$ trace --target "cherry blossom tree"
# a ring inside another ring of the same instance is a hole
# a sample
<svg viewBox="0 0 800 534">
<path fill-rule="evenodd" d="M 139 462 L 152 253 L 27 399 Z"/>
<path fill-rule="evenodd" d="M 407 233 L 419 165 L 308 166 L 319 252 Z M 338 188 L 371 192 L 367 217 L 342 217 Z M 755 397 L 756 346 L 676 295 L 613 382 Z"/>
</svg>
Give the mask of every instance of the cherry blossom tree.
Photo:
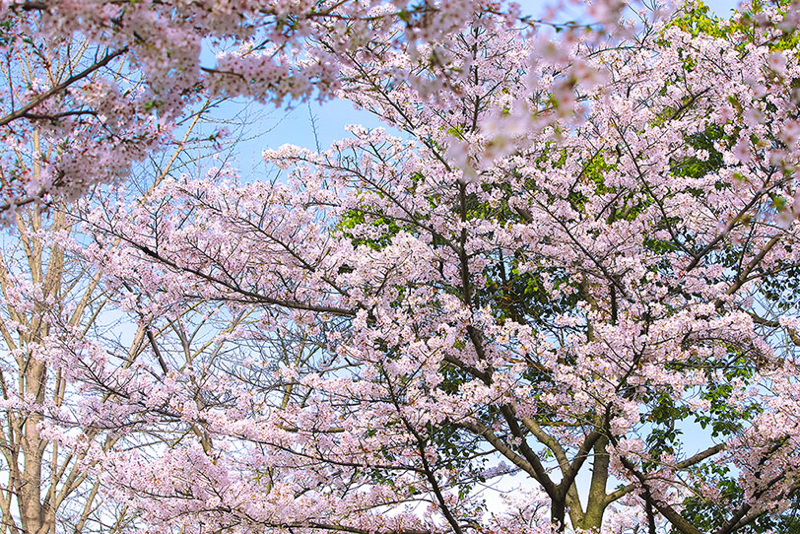
<svg viewBox="0 0 800 534">
<path fill-rule="evenodd" d="M 2 136 L 2 166 L 0 208 L 5 226 L 14 226 L 16 208 L 35 204 L 40 207 L 53 202 L 70 201 L 85 193 L 92 184 L 114 181 L 129 175 L 133 164 L 140 161 L 158 143 L 166 150 L 170 131 L 144 112 L 136 75 L 122 72 L 124 53 L 93 44 L 85 39 L 47 35 L 31 17 L 8 15 L 0 26 L 0 42 L 2 46 L 2 88 L 0 96 Z"/>
<path fill-rule="evenodd" d="M 142 415 L 135 425 L 184 437 L 132 454 L 107 453 L 103 471 L 113 499 L 137 510 L 153 532 L 262 531 L 379 533 L 606 532 L 785 532 L 796 528 L 799 470 L 796 285 L 800 225 L 797 5 L 747 4 L 731 21 L 713 21 L 694 5 L 665 19 L 643 10 L 605 34 L 567 29 L 557 41 L 515 26 L 504 15 L 472 10 L 465 28 L 432 41 L 397 40 L 408 29 L 402 16 L 385 34 L 343 51 L 338 33 L 314 34 L 314 46 L 335 57 L 340 95 L 379 116 L 400 135 L 354 127 L 350 137 L 318 152 L 288 146 L 264 152 L 264 159 L 283 171 L 269 181 L 246 181 L 229 164 L 210 168 L 206 175 L 164 180 L 144 202 L 128 205 L 111 196 L 86 207 L 82 219 L 95 241 L 83 251 L 126 297 L 125 308 L 171 326 L 176 337 L 157 351 L 195 361 L 155 381 L 117 388 L 133 399 L 139 386 L 154 417 Z M 181 311 L 197 310 L 198 344 L 182 332 Z M 519 487 L 489 508 L 484 496 L 493 488 Z M 606 20 L 620 13 L 607 3 L 593 6 L 593 16 Z"/>
<path fill-rule="evenodd" d="M 280 105 L 287 101 L 331 97 L 340 86 L 337 55 L 354 52 L 387 31 L 395 32 L 390 46 L 400 47 L 409 41 L 431 42 L 463 27 L 473 12 L 500 12 L 501 4 L 484 0 L 457 0 L 432 4 L 428 2 L 292 1 L 155 2 L 11 0 L 0 5 L 0 42 L 4 82 L 0 98 L 0 124 L 4 129 L 2 193 L 0 211 L 6 213 L 28 203 L 47 204 L 61 199 L 74 200 L 96 184 L 120 181 L 153 150 L 162 149 L 184 114 L 207 99 L 245 96 L 258 102 Z M 24 173 L 28 165 L 18 165 L 19 149 L 35 129 L 61 143 L 59 152 L 46 161 L 38 180 Z M 521 20 L 518 6 L 505 11 L 509 20 Z M 215 60 L 201 60 L 204 50 L 219 50 Z M 326 38 L 326 50 L 312 45 L 320 35 Z"/>
</svg>

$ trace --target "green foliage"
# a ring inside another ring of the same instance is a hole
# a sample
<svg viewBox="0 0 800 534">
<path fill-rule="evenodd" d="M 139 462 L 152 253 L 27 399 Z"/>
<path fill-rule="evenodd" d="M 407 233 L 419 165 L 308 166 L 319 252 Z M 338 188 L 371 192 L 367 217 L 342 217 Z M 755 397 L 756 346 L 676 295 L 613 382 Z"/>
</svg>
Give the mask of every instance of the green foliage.
<svg viewBox="0 0 800 534">
<path fill-rule="evenodd" d="M 695 420 L 703 428 L 710 426 L 712 430 L 712 437 L 730 437 L 743 429 L 743 421 L 751 420 L 761 412 L 761 407 L 757 404 L 749 404 L 740 409 L 731 403 L 731 398 L 734 393 L 734 386 L 730 381 L 735 377 L 741 378 L 747 384 L 746 379 L 751 377 L 753 373 L 752 364 L 746 357 L 738 356 L 735 365 L 726 369 L 722 380 L 711 378 L 712 373 L 708 373 L 710 383 L 706 390 L 701 394 L 701 398 L 710 402 L 710 409 L 705 413 L 699 413 L 695 415 Z"/>
<path fill-rule="evenodd" d="M 760 291 L 768 301 L 775 305 L 778 310 L 786 312 L 800 308 L 800 267 L 795 264 L 783 261 L 777 266 L 775 275 L 764 278 L 760 286 Z M 790 243 L 783 246 L 786 251 L 791 253 L 794 249 Z"/>
<path fill-rule="evenodd" d="M 499 261 L 489 266 L 485 272 L 486 286 L 482 288 L 480 298 L 482 302 L 492 302 L 496 305 L 492 307 L 498 321 L 513 320 L 517 322 L 527 322 L 526 318 L 542 319 L 560 314 L 574 307 L 579 299 L 575 291 L 560 292 L 558 298 L 545 288 L 544 276 L 548 276 L 555 290 L 559 290 L 575 282 L 565 272 L 554 269 L 543 269 L 537 272 L 523 271 L 517 266 L 518 259 L 513 259 L 509 265 Z"/>
<path fill-rule="evenodd" d="M 394 218 L 383 216 L 376 217 L 369 215 L 362 211 L 357 209 L 349 209 L 346 214 L 338 224 L 338 229 L 342 232 L 344 236 L 350 238 L 354 246 L 359 246 L 364 245 L 374 250 L 379 250 L 389 245 L 393 237 L 399 233 L 403 229 Z M 380 228 L 380 235 L 376 238 L 370 239 L 356 238 L 353 232 L 348 231 L 365 224 Z"/>
<path fill-rule="evenodd" d="M 732 473 L 729 467 L 711 462 L 699 466 L 695 472 L 695 480 L 694 495 L 685 499 L 682 515 L 702 532 L 715 532 L 720 530 L 730 517 L 730 511 L 744 505 L 744 490 L 737 484 L 736 473 Z M 800 534 L 800 519 L 798 515 L 800 508 L 800 495 L 797 490 L 788 498 L 791 504 L 786 512 L 778 516 L 767 514 L 759 516 L 750 524 L 735 531 L 739 534 L 767 534 L 771 533 L 792 534 Z M 702 496 L 702 485 L 701 480 L 712 485 L 719 491 L 718 504 Z M 670 531 L 675 534 L 680 532 L 674 528 Z"/>
<path fill-rule="evenodd" d="M 671 170 L 672 175 L 680 177 L 699 178 L 718 171 L 724 166 L 723 155 L 715 147 L 715 142 L 732 143 L 730 137 L 726 135 L 721 127 L 715 124 L 708 124 L 704 130 L 688 135 L 686 139 L 688 145 L 695 149 L 708 151 L 709 157 L 705 160 L 695 157 L 685 158 L 679 161 L 674 161 Z"/>
<path fill-rule="evenodd" d="M 709 7 L 701 1 L 693 0 L 686 3 L 682 12 L 672 20 L 668 26 L 677 27 L 695 36 L 704 35 L 731 40 L 741 44 L 756 42 L 757 15 L 769 6 L 777 7 L 780 12 L 784 13 L 793 6 L 794 2 L 790 0 L 753 0 L 752 5 L 752 10 L 741 12 L 739 16 L 732 17 L 728 19 L 718 17 L 712 14 Z M 757 43 L 766 45 L 773 50 L 794 50 L 800 43 L 800 32 L 795 28 L 782 28 L 780 36 L 766 43 Z"/>
<path fill-rule="evenodd" d="M 684 507 L 683 516 L 703 532 L 714 532 L 724 525 L 729 515 L 729 508 L 716 505 L 702 496 L 702 489 L 704 484 L 711 484 L 720 491 L 720 498 L 733 507 L 742 502 L 743 490 L 737 485 L 735 475 L 731 474 L 730 469 L 727 465 L 721 465 L 712 462 L 698 465 L 695 471 L 695 495 L 685 499 L 683 503 Z M 677 531 L 673 528 L 672 532 L 677 534 Z"/>
<path fill-rule="evenodd" d="M 10 34 L 14 27 L 15 23 L 12 19 L 8 19 L 0 22 L 0 46 L 8 46 L 11 42 Z"/>
<path fill-rule="evenodd" d="M 691 413 L 687 405 L 677 403 L 667 390 L 660 392 L 653 392 L 650 396 L 648 404 L 650 410 L 642 418 L 651 425 L 651 429 L 646 439 L 653 460 L 658 461 L 664 454 L 675 455 L 680 445 L 680 437 L 682 433 L 676 424 L 686 418 Z M 656 467 L 656 463 L 645 462 L 645 468 Z"/>
</svg>

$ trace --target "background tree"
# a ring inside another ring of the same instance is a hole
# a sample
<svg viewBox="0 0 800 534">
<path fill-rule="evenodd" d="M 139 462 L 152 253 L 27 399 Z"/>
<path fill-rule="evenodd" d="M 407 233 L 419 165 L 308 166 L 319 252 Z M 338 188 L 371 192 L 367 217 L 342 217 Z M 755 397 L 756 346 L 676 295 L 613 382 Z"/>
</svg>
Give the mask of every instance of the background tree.
<svg viewBox="0 0 800 534">
<path fill-rule="evenodd" d="M 148 441 L 137 434 L 135 423 L 144 411 L 140 398 L 129 394 L 137 386 L 147 384 L 137 377 L 152 365 L 161 370 L 166 363 L 156 350 L 162 333 L 153 326 L 153 320 L 134 310 L 131 314 L 120 313 L 120 293 L 104 287 L 102 274 L 81 259 L 77 251 L 90 237 L 77 232 L 71 208 L 63 196 L 82 194 L 100 176 L 114 176 L 130 167 L 149 178 L 140 193 L 159 183 L 166 175 L 183 170 L 205 153 L 204 143 L 212 141 L 220 151 L 219 138 L 198 139 L 194 131 L 220 99 L 208 102 L 176 123 L 182 138 L 170 151 L 165 143 L 148 164 L 133 165 L 144 153 L 137 147 L 130 158 L 122 154 L 131 145 L 144 146 L 151 141 L 129 136 L 134 126 L 118 122 L 114 114 L 125 108 L 128 95 L 115 93 L 114 84 L 126 85 L 135 92 L 133 76 L 111 71 L 109 55 L 87 43 L 25 35 L 8 23 L 3 31 L 18 34 L 7 38 L 3 73 L 8 83 L 7 102 L 13 109 L 21 99 L 47 96 L 48 100 L 6 117 L 8 149 L 4 154 L 3 191 L 10 203 L 2 209 L 14 228 L 3 233 L 0 257 L 0 333 L 2 337 L 0 423 L 0 533 L 118 532 L 135 524 L 136 512 L 101 497 L 101 478 L 96 468 L 103 454 L 121 453 Z M 132 179 L 127 199 L 136 202 L 138 183 Z M 67 169 L 76 175 L 60 183 Z M 62 191 L 50 196 L 51 186 Z M 70 131 L 75 138 L 60 138 Z M 28 188 L 24 199 L 19 188 Z M 42 202 L 54 202 L 47 210 Z M 29 92 L 45 91 L 36 97 Z"/>
</svg>

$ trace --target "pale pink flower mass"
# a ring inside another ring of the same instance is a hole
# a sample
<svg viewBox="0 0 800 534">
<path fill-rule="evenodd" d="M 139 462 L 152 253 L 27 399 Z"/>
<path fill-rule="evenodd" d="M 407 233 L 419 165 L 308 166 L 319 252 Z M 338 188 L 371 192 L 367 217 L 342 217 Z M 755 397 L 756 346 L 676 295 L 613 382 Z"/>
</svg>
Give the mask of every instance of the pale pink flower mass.
<svg viewBox="0 0 800 534">
<path fill-rule="evenodd" d="M 800 384 L 798 380 L 800 241 L 800 112 L 798 106 L 797 4 L 784 0 L 741 5 L 732 20 L 710 18 L 696 1 L 671 10 L 615 0 L 576 3 L 581 18 L 565 22 L 569 5 L 551 4 L 542 19 L 524 15 L 520 5 L 482 0 L 415 2 L 244 0 L 104 2 L 24 0 L 2 4 L 2 199 L 4 238 L 0 246 L 0 449 L 0 533 L 125 532 L 352 534 L 737 533 L 792 531 L 800 481 Z M 237 169 L 234 153 L 249 149 L 246 126 L 213 114 L 240 97 L 269 109 L 340 98 L 377 117 L 383 128 L 350 127 L 345 139 L 314 149 L 293 146 L 263 147 L 264 170 Z"/>
</svg>

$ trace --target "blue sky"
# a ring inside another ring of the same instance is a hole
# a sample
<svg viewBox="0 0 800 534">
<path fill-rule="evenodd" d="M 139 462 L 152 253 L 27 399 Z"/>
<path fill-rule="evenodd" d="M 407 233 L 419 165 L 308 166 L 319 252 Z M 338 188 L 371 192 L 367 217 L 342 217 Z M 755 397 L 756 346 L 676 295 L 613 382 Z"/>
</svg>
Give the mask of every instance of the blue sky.
<svg viewBox="0 0 800 534">
<path fill-rule="evenodd" d="M 705 2 L 718 16 L 723 17 L 730 15 L 731 10 L 735 8 L 738 3 L 733 1 L 727 0 L 706 0 Z"/>
</svg>

